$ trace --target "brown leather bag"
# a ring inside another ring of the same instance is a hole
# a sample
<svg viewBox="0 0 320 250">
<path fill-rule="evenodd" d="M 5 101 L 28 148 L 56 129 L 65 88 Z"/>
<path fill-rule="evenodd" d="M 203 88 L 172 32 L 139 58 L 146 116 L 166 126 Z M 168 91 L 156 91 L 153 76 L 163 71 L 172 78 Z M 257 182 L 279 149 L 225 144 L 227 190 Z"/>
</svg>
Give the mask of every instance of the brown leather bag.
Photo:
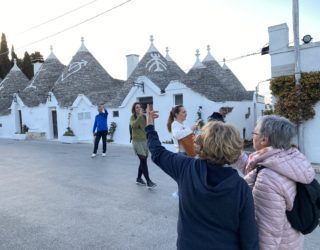
<svg viewBox="0 0 320 250">
<path fill-rule="evenodd" d="M 185 151 L 188 156 L 195 157 L 196 155 L 196 153 L 194 145 L 194 134 L 192 133 L 185 137 L 179 140 L 178 139 L 179 144 L 183 147 Z"/>
</svg>

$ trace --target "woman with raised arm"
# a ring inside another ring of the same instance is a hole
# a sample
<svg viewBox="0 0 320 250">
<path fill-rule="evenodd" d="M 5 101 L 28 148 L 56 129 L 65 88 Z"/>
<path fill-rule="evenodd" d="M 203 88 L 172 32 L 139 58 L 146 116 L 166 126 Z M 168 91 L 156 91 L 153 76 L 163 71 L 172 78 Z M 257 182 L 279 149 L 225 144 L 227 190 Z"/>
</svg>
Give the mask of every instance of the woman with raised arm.
<svg viewBox="0 0 320 250">
<path fill-rule="evenodd" d="M 146 125 L 146 118 L 141 107 L 140 103 L 135 102 L 132 107 L 132 114 L 130 118 L 130 123 L 132 134 L 132 146 L 140 161 L 136 182 L 138 185 L 147 186 L 148 188 L 152 188 L 156 187 L 156 183 L 152 182 L 149 176 L 147 161 L 148 155 L 148 150 L 146 136 L 144 129 Z M 144 175 L 146 182 L 142 179 L 142 175 Z"/>
<path fill-rule="evenodd" d="M 179 187 L 179 209 L 177 249 L 185 250 L 204 249 L 208 250 L 213 249 L 243 249 L 247 250 L 258 249 L 258 239 L 252 194 L 248 184 L 239 175 L 237 171 L 228 166 L 236 161 L 240 156 L 243 144 L 238 131 L 231 125 L 220 122 L 211 122 L 203 127 L 201 133 L 195 140 L 198 159 L 169 151 L 162 146 L 153 125 L 153 120 L 158 117 L 157 111 L 151 111 L 147 110 L 147 125 L 146 129 L 149 148 L 152 160 L 166 173 L 176 181 Z"/>
</svg>

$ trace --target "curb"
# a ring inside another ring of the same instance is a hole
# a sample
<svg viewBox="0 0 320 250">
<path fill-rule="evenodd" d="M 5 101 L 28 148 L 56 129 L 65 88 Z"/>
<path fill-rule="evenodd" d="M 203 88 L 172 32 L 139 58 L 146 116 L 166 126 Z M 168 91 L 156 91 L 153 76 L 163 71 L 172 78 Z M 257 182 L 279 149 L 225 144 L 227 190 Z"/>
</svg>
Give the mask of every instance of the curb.
<svg viewBox="0 0 320 250">
<path fill-rule="evenodd" d="M 320 167 L 314 167 L 316 173 L 319 174 L 320 174 Z"/>
<path fill-rule="evenodd" d="M 316 174 L 320 174 L 320 164 L 316 163 L 311 163 L 311 164 L 313 167 L 316 173 Z"/>
</svg>

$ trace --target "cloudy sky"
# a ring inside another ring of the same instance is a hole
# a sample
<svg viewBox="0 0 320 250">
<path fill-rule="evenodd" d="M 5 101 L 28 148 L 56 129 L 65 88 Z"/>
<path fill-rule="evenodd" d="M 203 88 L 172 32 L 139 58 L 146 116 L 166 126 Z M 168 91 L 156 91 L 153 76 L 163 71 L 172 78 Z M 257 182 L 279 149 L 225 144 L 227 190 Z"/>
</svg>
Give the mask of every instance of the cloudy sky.
<svg viewBox="0 0 320 250">
<path fill-rule="evenodd" d="M 55 54 L 61 62 L 67 65 L 80 46 L 81 37 L 84 37 L 86 47 L 112 76 L 119 79 L 126 79 L 126 54 L 139 54 L 141 59 L 150 45 L 149 36 L 154 35 L 154 45 L 165 56 L 165 48 L 169 47 L 169 54 L 183 70 L 187 72 L 195 62 L 195 50 L 200 49 L 200 59 L 205 58 L 207 45 L 211 45 L 211 53 L 220 64 L 225 57 L 228 67 L 232 70 L 247 89 L 252 91 L 259 82 L 270 78 L 270 55 L 245 56 L 260 51 L 268 42 L 268 27 L 282 23 L 287 23 L 289 27 L 289 41 L 293 43 L 292 20 L 292 0 L 152 0 L 36 0 L 23 1 L 19 0 L 11 0 L 1 2 L 0 27 L 0 32 L 4 32 L 10 49 L 13 44 L 19 57 L 23 57 L 25 51 L 29 52 L 40 51 L 45 58 L 49 55 L 51 44 Z M 309 33 L 313 37 L 313 41 L 320 41 L 320 20 L 319 16 L 320 0 L 300 0 L 300 38 Z M 260 85 L 262 94 L 267 91 L 267 82 Z M 236 60 L 231 59 L 242 57 Z"/>
</svg>

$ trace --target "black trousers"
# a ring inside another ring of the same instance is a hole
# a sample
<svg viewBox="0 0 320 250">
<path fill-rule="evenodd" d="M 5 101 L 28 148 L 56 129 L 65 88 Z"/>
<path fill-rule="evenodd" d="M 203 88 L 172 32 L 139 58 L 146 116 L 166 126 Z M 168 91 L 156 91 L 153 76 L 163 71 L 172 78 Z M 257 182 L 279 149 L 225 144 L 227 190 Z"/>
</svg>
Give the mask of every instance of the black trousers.
<svg viewBox="0 0 320 250">
<path fill-rule="evenodd" d="M 102 138 L 103 148 L 103 153 L 106 153 L 106 149 L 107 149 L 106 143 L 107 131 L 99 131 L 97 132 L 96 132 L 94 144 L 94 148 L 93 153 L 96 154 L 97 152 L 99 143 L 101 138 Z"/>
<path fill-rule="evenodd" d="M 137 178 L 140 179 L 142 177 L 142 173 L 143 174 L 146 180 L 146 181 L 150 181 L 149 175 L 148 171 L 147 158 L 148 157 L 144 156 L 138 154 L 138 155 L 140 162 L 138 170 L 138 174 Z"/>
</svg>

